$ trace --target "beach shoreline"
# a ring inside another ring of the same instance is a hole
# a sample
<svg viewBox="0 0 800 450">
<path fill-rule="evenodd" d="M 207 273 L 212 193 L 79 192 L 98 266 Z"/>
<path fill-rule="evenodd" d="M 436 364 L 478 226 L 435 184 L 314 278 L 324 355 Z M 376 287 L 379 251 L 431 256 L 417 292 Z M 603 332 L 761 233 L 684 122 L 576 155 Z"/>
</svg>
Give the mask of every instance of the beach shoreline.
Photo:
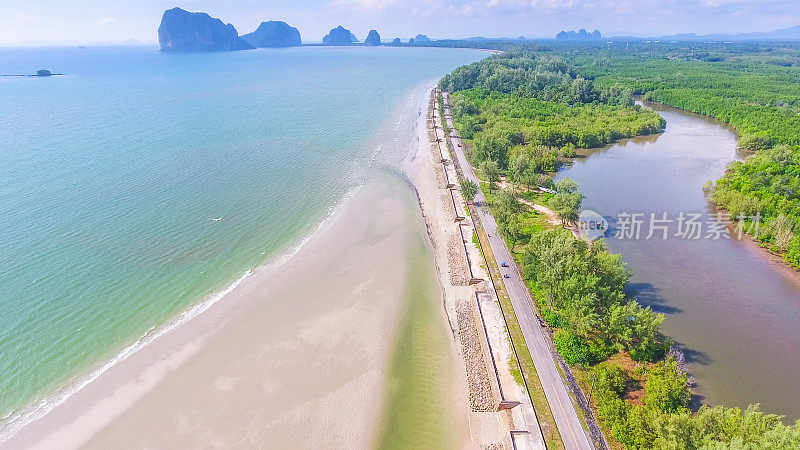
<svg viewBox="0 0 800 450">
<path fill-rule="evenodd" d="M 56 442 L 60 448 L 83 447 L 104 447 L 125 436 L 130 444 L 178 446 L 212 442 L 222 445 L 240 443 L 305 443 L 314 448 L 335 445 L 366 447 L 374 440 L 383 403 L 386 367 L 403 310 L 407 268 L 408 242 L 422 225 L 411 192 L 397 194 L 407 188 L 398 180 L 371 169 L 362 187 L 350 200 L 279 263 L 259 267 L 224 291 L 225 301 L 210 302 L 189 320 L 156 336 L 148 343 L 114 364 L 43 417 L 28 424 L 0 447 L 45 447 Z M 281 369 L 253 365 L 253 361 L 282 360 Z M 318 373 L 326 373 L 336 380 L 318 382 Z M 227 375 L 225 360 L 238 370 Z M 290 381 L 299 385 L 297 390 L 285 388 Z M 271 379 L 284 381 L 268 387 Z M 302 347 L 317 348 L 304 353 Z"/>
<path fill-rule="evenodd" d="M 42 418 L 30 424 L 1 446 L 10 448 L 21 447 L 101 448 L 116 444 L 122 436 L 129 446 L 240 445 L 308 443 L 311 447 L 335 445 L 366 447 L 375 431 L 387 357 L 401 309 L 406 275 L 404 265 L 393 263 L 405 259 L 406 232 L 402 227 L 406 206 L 391 199 L 382 183 L 370 180 L 328 227 L 306 245 L 278 273 L 259 269 L 229 293 L 224 302 L 215 303 L 203 314 L 164 335 L 110 369 Z"/>
<path fill-rule="evenodd" d="M 1 444 L 1 448 L 104 448 L 123 440 L 131 447 L 155 446 L 180 447 L 199 445 L 303 445 L 309 448 L 337 447 L 368 448 L 380 441 L 392 412 L 393 361 L 407 357 L 401 341 L 403 323 L 423 318 L 443 337 L 427 343 L 425 356 L 438 366 L 425 382 L 412 383 L 410 389 L 433 389 L 434 395 L 421 401 L 424 410 L 435 405 L 435 415 L 402 420 L 434 423 L 432 430 L 459 447 L 469 447 L 498 436 L 473 436 L 476 417 L 468 405 L 467 370 L 461 354 L 456 321 L 443 280 L 450 268 L 435 248 L 441 245 L 429 228 L 445 226 L 430 155 L 423 107 L 433 87 L 418 88 L 403 108 L 397 127 L 406 124 L 389 155 L 376 155 L 361 188 L 343 200 L 342 205 L 294 248 L 246 274 L 212 298 L 199 303 L 152 333 L 148 340 L 114 361 L 40 417 Z M 409 312 L 420 292 L 429 292 L 421 305 L 429 311 L 421 316 Z M 428 288 L 412 288 L 419 279 Z M 431 204 L 437 212 L 431 220 Z"/>
</svg>

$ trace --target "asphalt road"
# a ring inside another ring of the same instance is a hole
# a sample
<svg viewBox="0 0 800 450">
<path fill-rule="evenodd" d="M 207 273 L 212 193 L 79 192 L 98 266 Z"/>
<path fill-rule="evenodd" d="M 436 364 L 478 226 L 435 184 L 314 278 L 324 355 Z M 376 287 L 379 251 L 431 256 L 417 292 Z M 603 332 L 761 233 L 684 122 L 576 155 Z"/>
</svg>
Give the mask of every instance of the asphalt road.
<svg viewBox="0 0 800 450">
<path fill-rule="evenodd" d="M 539 323 L 537 315 L 533 308 L 529 292 L 504 240 L 497 234 L 497 224 L 487 207 L 481 205 L 479 212 L 484 228 L 488 234 L 491 248 L 497 260 L 508 262 L 511 267 L 500 269 L 510 277 L 503 280 L 533 360 L 537 372 L 563 442 L 567 449 L 594 449 L 582 424 L 564 381 L 546 343 L 547 336 Z M 450 133 L 456 152 L 456 157 L 465 177 L 478 183 L 478 179 L 464 154 L 461 141 L 455 132 Z M 485 203 L 485 198 L 480 189 L 475 197 L 475 203 Z M 455 129 L 449 117 L 448 124 L 451 129 Z"/>
</svg>

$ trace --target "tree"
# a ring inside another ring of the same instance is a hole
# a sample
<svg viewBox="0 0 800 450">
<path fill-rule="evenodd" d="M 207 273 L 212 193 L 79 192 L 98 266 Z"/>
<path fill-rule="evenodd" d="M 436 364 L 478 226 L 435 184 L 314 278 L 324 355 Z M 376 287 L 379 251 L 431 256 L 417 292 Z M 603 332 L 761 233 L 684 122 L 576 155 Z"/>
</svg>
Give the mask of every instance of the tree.
<svg viewBox="0 0 800 450">
<path fill-rule="evenodd" d="M 461 192 L 463 197 L 468 203 L 472 203 L 478 191 L 478 187 L 476 183 L 469 179 L 462 179 L 459 183 Z"/>
<path fill-rule="evenodd" d="M 561 221 L 562 225 L 565 226 L 576 221 L 578 218 L 578 212 L 582 202 L 583 196 L 576 193 L 558 193 L 550 200 L 550 205 L 555 213 Z"/>
<path fill-rule="evenodd" d="M 496 132 L 481 132 L 475 136 L 473 148 L 475 159 L 480 162 L 492 160 L 501 168 L 506 168 L 508 161 L 508 149 L 511 144 L 508 137 Z"/>
<path fill-rule="evenodd" d="M 569 194 L 578 192 L 579 186 L 577 182 L 568 177 L 566 177 L 556 182 L 555 183 L 554 188 L 556 192 Z"/>
<path fill-rule="evenodd" d="M 497 162 L 493 160 L 485 160 L 480 164 L 480 169 L 486 177 L 489 183 L 489 187 L 490 191 L 495 189 L 495 183 L 500 181 L 500 171 Z"/>
<path fill-rule="evenodd" d="M 675 359 L 670 357 L 670 358 L 655 364 L 648 372 L 645 384 L 645 393 L 643 401 L 647 407 L 654 407 L 664 412 L 674 412 L 679 409 L 687 407 L 691 399 L 691 393 L 687 386 L 687 375 L 680 370 Z"/>
<path fill-rule="evenodd" d="M 510 160 L 507 175 L 510 180 L 516 183 L 524 184 L 528 184 L 526 178 L 531 166 L 530 158 L 527 154 L 523 153 Z"/>
<path fill-rule="evenodd" d="M 550 205 L 561 221 L 563 226 L 570 224 L 578 219 L 578 212 L 585 197 L 578 192 L 579 187 L 577 183 L 569 178 L 565 178 L 555 183 L 556 195 L 550 200 Z"/>
<path fill-rule="evenodd" d="M 523 232 L 523 224 L 519 216 L 520 215 L 512 214 L 507 217 L 505 221 L 498 223 L 498 231 L 506 240 L 511 241 L 511 252 L 513 253 L 516 244 L 521 237 Z"/>
<path fill-rule="evenodd" d="M 499 191 L 494 197 L 491 206 L 492 213 L 499 224 L 507 223 L 511 217 L 520 212 L 521 208 L 516 196 L 514 193 L 506 191 Z"/>
<path fill-rule="evenodd" d="M 663 417 L 656 421 L 657 439 L 652 443 L 655 448 L 693 448 L 781 449 L 800 448 L 800 421 L 790 426 L 783 425 L 780 416 L 762 413 L 757 405 L 751 405 L 744 411 L 738 408 L 710 407 L 704 406 L 694 415 L 684 412 Z"/>
<path fill-rule="evenodd" d="M 661 336 L 658 329 L 665 319 L 664 314 L 656 314 L 649 308 L 642 308 L 635 300 L 622 304 L 613 304 L 608 309 L 604 332 L 608 339 L 616 348 L 628 350 L 632 358 L 638 361 L 645 360 L 652 361 L 662 357 L 664 350 L 664 345 L 660 344 Z"/>
</svg>

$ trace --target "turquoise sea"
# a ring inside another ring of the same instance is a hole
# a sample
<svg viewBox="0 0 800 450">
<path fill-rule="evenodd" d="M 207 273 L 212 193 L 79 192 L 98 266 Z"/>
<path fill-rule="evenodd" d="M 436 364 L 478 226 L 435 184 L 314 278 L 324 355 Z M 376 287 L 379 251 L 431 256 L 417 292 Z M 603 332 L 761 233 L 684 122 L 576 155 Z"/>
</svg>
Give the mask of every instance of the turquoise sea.
<svg viewBox="0 0 800 450">
<path fill-rule="evenodd" d="M 382 131 L 402 114 L 404 98 L 458 66 L 487 56 L 474 50 L 409 48 L 319 47 L 211 53 L 164 54 L 151 47 L 117 47 L 0 49 L 0 74 L 32 73 L 43 68 L 66 75 L 47 78 L 0 78 L 0 418 L 0 441 L 17 424 L 53 400 L 50 396 L 131 350 L 164 322 L 230 286 L 254 267 L 272 261 L 299 244 L 356 188 L 380 148 Z"/>
</svg>

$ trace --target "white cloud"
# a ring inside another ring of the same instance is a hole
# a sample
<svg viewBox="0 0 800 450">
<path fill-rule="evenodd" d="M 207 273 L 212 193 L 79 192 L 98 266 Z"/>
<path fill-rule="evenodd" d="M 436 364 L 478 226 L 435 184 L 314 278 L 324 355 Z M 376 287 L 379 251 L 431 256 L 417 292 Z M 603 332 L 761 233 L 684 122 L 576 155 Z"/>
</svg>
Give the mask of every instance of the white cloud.
<svg viewBox="0 0 800 450">
<path fill-rule="evenodd" d="M 391 6 L 395 6 L 401 3 L 399 0 L 333 0 L 330 5 L 337 6 L 348 6 L 371 10 L 381 10 Z"/>
<path fill-rule="evenodd" d="M 556 10 L 571 9 L 579 5 L 581 2 L 577 0 L 530 0 L 530 6 L 535 9 L 544 10 Z M 583 2 L 588 4 L 583 6 L 592 6 L 592 2 Z"/>
<path fill-rule="evenodd" d="M 12 23 L 28 23 L 37 20 L 41 17 L 25 13 L 20 13 L 12 19 L 11 20 Z"/>
</svg>

